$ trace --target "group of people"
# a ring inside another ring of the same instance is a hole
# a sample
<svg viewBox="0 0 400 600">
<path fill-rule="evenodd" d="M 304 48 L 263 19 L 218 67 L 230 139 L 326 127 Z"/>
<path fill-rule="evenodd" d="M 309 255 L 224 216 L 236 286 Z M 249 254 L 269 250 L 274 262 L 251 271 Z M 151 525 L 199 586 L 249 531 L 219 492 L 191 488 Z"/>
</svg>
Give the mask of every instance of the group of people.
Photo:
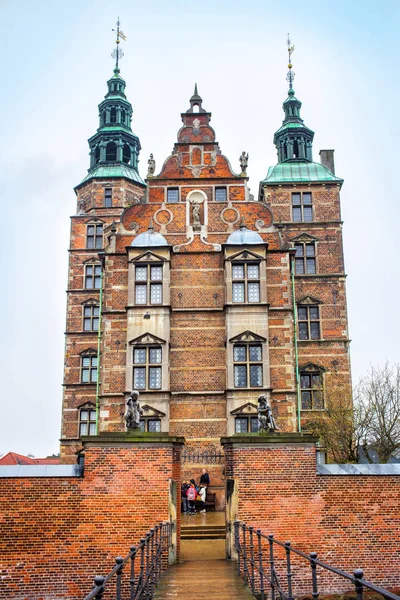
<svg viewBox="0 0 400 600">
<path fill-rule="evenodd" d="M 190 481 L 183 481 L 181 488 L 182 509 L 182 513 L 187 513 L 190 515 L 196 514 L 196 500 L 200 501 L 201 507 L 200 513 L 205 513 L 206 511 L 205 507 L 206 503 L 207 488 L 210 484 L 210 478 L 206 469 L 203 469 L 200 478 L 199 486 L 197 485 L 194 479 L 190 479 Z"/>
</svg>

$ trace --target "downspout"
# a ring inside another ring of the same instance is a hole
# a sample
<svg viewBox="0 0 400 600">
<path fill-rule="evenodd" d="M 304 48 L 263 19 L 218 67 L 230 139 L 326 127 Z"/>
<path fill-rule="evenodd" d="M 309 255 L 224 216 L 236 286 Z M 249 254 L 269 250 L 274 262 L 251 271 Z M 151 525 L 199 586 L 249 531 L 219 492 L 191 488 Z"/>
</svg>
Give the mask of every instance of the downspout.
<svg viewBox="0 0 400 600">
<path fill-rule="evenodd" d="M 298 354 L 297 332 L 298 328 L 295 292 L 294 273 L 295 275 L 295 254 L 293 251 L 291 254 L 291 275 L 292 297 L 293 312 L 294 334 L 294 342 L 295 364 L 296 387 L 297 401 L 297 420 L 298 432 L 301 432 L 301 408 L 300 397 L 301 399 L 300 388 L 299 361 Z"/>
<path fill-rule="evenodd" d="M 104 266 L 105 258 L 104 253 L 99 253 L 99 257 L 101 262 L 100 287 L 99 306 L 99 321 L 97 343 L 97 370 L 96 393 L 96 435 L 98 435 L 99 425 L 99 402 L 100 380 L 100 367 L 101 345 L 102 321 L 102 314 L 103 292 L 103 278 Z"/>
</svg>

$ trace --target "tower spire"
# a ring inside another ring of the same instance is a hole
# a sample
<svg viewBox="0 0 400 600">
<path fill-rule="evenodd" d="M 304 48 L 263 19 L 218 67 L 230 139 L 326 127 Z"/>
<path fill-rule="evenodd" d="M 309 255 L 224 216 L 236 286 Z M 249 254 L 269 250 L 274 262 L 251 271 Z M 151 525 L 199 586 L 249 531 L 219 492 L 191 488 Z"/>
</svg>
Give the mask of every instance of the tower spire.
<svg viewBox="0 0 400 600">
<path fill-rule="evenodd" d="M 292 70 L 292 65 L 291 58 L 292 54 L 295 48 L 294 44 L 292 47 L 289 32 L 288 34 L 287 42 L 288 52 L 288 66 L 289 70 L 287 74 L 287 80 L 289 83 L 289 90 L 292 90 L 293 86 L 293 82 L 295 75 L 295 74 Z"/>
<path fill-rule="evenodd" d="M 116 74 L 120 72 L 119 65 L 119 60 L 123 58 L 124 54 L 122 48 L 120 48 L 120 39 L 126 41 L 126 36 L 120 28 L 120 21 L 118 16 L 116 24 L 118 28 L 112 30 L 116 35 L 116 47 L 113 51 L 111 55 L 114 60 L 115 58 L 115 67 L 114 71 Z"/>
</svg>

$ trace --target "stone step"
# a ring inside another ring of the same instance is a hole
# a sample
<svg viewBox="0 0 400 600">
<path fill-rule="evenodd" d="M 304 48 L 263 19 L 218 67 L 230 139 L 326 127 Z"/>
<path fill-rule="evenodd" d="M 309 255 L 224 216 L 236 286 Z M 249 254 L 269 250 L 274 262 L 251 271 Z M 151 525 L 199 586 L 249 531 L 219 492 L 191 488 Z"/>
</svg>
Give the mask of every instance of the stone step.
<svg viewBox="0 0 400 600">
<path fill-rule="evenodd" d="M 200 532 L 194 532 L 190 533 L 182 533 L 181 535 L 181 539 L 225 539 L 225 532 L 218 533 L 212 532 L 214 533 Z"/>
</svg>

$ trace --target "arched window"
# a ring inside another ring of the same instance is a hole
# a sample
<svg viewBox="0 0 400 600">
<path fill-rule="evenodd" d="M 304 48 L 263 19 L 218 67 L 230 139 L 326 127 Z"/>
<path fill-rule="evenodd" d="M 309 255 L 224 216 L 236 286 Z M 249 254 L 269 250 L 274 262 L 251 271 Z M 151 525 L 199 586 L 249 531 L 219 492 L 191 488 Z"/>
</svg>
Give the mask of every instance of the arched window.
<svg viewBox="0 0 400 600">
<path fill-rule="evenodd" d="M 116 123 L 117 119 L 117 112 L 115 107 L 112 107 L 110 113 L 110 122 L 112 123 Z"/>
<path fill-rule="evenodd" d="M 96 164 L 100 162 L 100 148 L 98 145 L 95 149 L 94 159 L 95 163 Z"/>
<path fill-rule="evenodd" d="M 123 149 L 123 156 L 122 158 L 124 163 L 126 164 L 130 164 L 131 158 L 131 149 L 129 145 L 128 144 L 124 144 Z"/>
<path fill-rule="evenodd" d="M 193 104 L 193 113 L 199 113 L 199 105 L 195 104 L 194 106 Z"/>
<path fill-rule="evenodd" d="M 121 123 L 124 125 L 126 125 L 126 114 L 125 110 L 122 110 L 121 113 Z"/>
<path fill-rule="evenodd" d="M 113 142 L 109 142 L 106 147 L 106 161 L 116 161 L 117 159 L 117 147 L 115 143 Z"/>
<path fill-rule="evenodd" d="M 293 145 L 293 158 L 299 158 L 299 149 L 297 140 L 294 140 Z"/>
</svg>

